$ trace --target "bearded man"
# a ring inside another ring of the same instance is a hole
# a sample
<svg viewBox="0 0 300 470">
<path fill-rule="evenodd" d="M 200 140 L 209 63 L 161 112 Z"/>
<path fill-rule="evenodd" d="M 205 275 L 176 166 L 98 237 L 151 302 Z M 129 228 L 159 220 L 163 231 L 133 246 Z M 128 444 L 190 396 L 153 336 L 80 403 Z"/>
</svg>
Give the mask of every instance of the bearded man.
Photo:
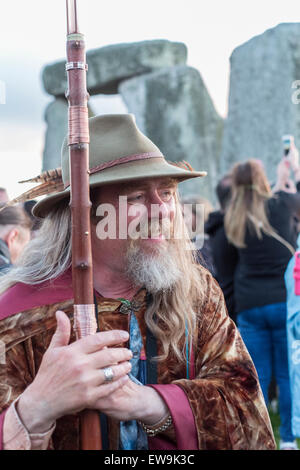
<svg viewBox="0 0 300 470">
<path fill-rule="evenodd" d="M 235 326 L 228 316 L 221 290 L 209 272 L 195 262 L 177 195 L 177 184 L 186 179 L 203 176 L 203 173 L 167 163 L 158 148 L 138 130 L 132 115 L 110 115 L 90 119 L 90 172 L 93 267 L 95 302 L 99 332 L 76 341 L 73 328 L 73 297 L 71 279 L 71 257 L 68 154 L 66 141 L 62 150 L 62 173 L 65 189 L 38 202 L 33 211 L 34 215 L 44 219 L 38 234 L 30 243 L 19 263 L 0 283 L 0 340 L 4 351 L 0 372 L 1 443 L 4 449 L 79 449 L 79 412 L 84 409 L 96 409 L 100 414 L 104 449 L 274 449 L 274 440 L 272 430 L 254 366 Z M 154 207 L 159 209 L 155 214 L 150 210 Z"/>
</svg>

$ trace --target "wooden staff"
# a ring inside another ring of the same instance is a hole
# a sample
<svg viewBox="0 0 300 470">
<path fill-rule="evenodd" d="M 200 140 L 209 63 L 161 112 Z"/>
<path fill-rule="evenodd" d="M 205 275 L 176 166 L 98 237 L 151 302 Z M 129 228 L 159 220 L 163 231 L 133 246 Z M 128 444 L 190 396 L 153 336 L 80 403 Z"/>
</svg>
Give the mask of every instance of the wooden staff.
<svg viewBox="0 0 300 470">
<path fill-rule="evenodd" d="M 78 339 L 89 334 L 94 334 L 97 330 L 97 323 L 95 313 L 93 290 L 92 256 L 90 230 L 90 212 L 91 204 L 89 194 L 89 133 L 87 100 L 89 96 L 86 87 L 86 73 L 87 69 L 84 37 L 79 31 L 77 21 L 77 7 L 76 0 L 66 0 L 67 14 L 67 61 L 66 68 L 68 76 L 68 89 L 66 94 L 69 104 L 69 112 L 68 121 L 69 125 L 68 136 L 70 167 L 70 181 L 71 193 L 70 200 L 72 223 L 72 281 L 74 296 L 74 328 Z M 86 450 L 100 450 L 102 446 L 99 413 L 94 410 L 85 410 L 80 414 L 81 436 L 81 449 Z"/>
</svg>

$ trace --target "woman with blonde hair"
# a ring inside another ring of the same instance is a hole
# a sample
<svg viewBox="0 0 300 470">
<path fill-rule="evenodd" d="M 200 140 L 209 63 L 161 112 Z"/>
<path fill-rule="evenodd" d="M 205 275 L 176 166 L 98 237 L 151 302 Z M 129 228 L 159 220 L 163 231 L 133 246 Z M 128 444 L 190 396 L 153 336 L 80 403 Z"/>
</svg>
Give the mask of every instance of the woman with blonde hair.
<svg viewBox="0 0 300 470">
<path fill-rule="evenodd" d="M 280 431 L 281 437 L 280 449 L 297 449 L 291 427 L 291 400 L 288 367 L 286 326 L 286 294 L 284 282 L 284 272 L 296 246 L 297 231 L 296 218 L 300 213 L 300 195 L 297 191 L 293 192 L 289 183 L 290 167 L 294 170 L 298 191 L 300 191 L 300 171 L 297 162 L 293 165 L 287 159 L 283 159 L 277 167 L 277 182 L 272 192 L 262 164 L 259 160 L 252 159 L 235 165 L 232 172 L 232 196 L 225 215 L 225 227 L 226 235 L 230 243 L 235 246 L 238 255 L 235 259 L 234 282 L 234 293 L 238 327 L 255 364 L 266 403 L 268 402 L 268 389 L 272 375 L 272 368 L 279 390 L 279 404 L 281 423 Z"/>
</svg>

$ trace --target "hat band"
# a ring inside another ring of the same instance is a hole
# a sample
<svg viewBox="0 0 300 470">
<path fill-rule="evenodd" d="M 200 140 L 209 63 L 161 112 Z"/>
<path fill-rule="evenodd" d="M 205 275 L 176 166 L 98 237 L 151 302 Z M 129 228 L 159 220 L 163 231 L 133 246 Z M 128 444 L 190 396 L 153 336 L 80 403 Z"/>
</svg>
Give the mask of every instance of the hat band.
<svg viewBox="0 0 300 470">
<path fill-rule="evenodd" d="M 134 161 L 142 160 L 152 158 L 164 158 L 163 154 L 159 152 L 147 152 L 149 153 L 138 154 L 126 156 L 121 158 L 102 163 L 102 164 L 96 166 L 89 170 L 89 174 L 91 175 L 99 172 L 105 169 L 113 167 L 122 164 Z M 70 182 L 66 182 L 65 186 L 65 190 L 70 184 Z"/>
</svg>

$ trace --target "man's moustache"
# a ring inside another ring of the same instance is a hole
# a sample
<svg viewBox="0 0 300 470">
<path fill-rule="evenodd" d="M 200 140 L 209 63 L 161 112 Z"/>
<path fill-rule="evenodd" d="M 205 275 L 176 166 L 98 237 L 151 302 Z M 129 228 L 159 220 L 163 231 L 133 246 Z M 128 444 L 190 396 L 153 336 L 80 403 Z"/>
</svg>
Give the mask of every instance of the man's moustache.
<svg viewBox="0 0 300 470">
<path fill-rule="evenodd" d="M 140 229 L 139 231 L 142 238 L 156 238 L 160 236 L 162 236 L 166 239 L 170 238 L 172 235 L 172 225 L 169 219 L 163 219 L 163 220 L 147 222 L 148 223 L 140 223 Z"/>
</svg>

